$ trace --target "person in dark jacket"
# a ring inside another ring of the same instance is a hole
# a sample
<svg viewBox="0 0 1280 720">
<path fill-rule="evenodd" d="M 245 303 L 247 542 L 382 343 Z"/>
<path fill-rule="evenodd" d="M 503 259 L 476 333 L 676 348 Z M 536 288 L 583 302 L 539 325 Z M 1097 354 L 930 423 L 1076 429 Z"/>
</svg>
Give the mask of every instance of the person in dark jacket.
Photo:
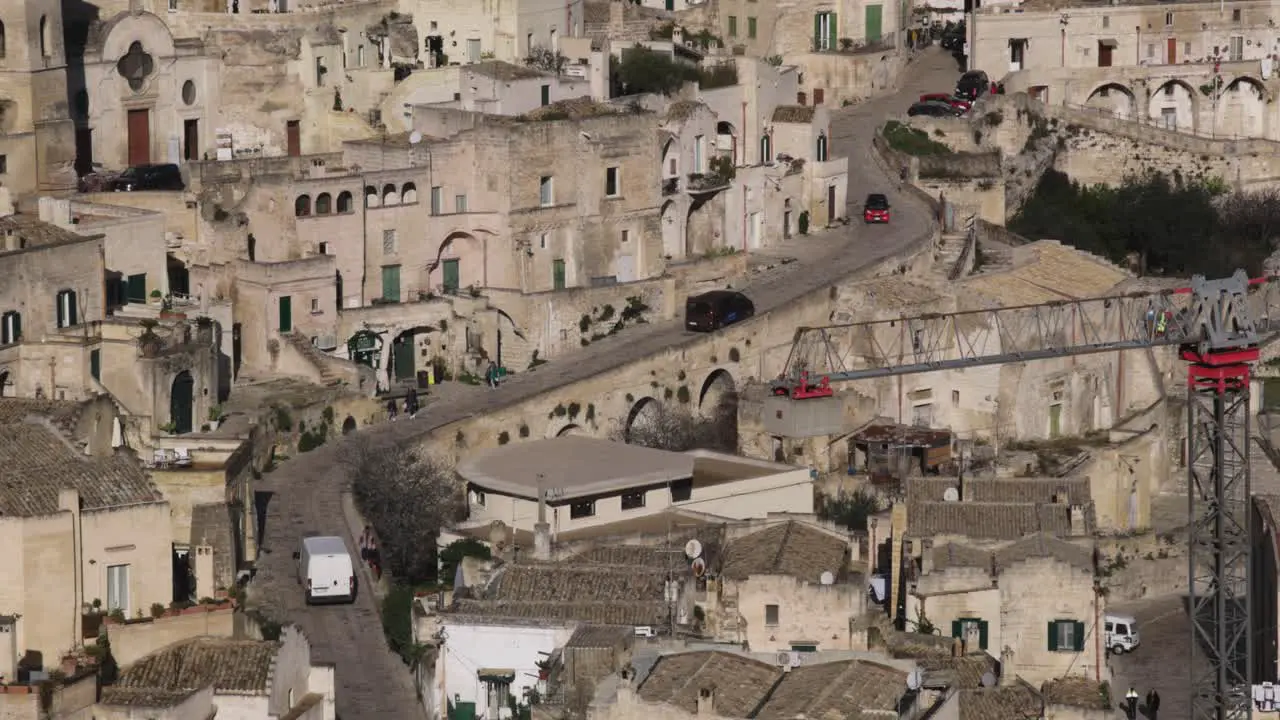
<svg viewBox="0 0 1280 720">
<path fill-rule="evenodd" d="M 1149 692 L 1146 697 L 1146 701 L 1147 715 L 1150 720 L 1157 720 L 1160 703 L 1160 697 L 1158 691 L 1153 688 Z"/>
</svg>

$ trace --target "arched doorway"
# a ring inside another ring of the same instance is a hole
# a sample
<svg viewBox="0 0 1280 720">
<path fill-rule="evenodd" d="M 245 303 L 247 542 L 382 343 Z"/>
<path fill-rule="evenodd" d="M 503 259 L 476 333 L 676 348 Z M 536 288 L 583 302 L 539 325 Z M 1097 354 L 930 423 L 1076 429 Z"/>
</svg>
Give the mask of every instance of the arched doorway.
<svg viewBox="0 0 1280 720">
<path fill-rule="evenodd" d="M 655 431 L 660 421 L 661 406 L 653 397 L 643 397 L 636 401 L 629 412 L 624 429 L 624 441 L 629 443 L 643 436 L 650 435 Z"/>
<path fill-rule="evenodd" d="M 348 358 L 352 361 L 376 369 L 380 367 L 381 352 L 383 341 L 376 333 L 366 330 L 361 330 L 352 335 L 347 343 L 348 351 Z"/>
<path fill-rule="evenodd" d="M 705 417 L 711 417 L 717 410 L 736 390 L 735 382 L 732 376 L 727 370 L 718 369 L 710 373 L 704 382 L 700 393 L 698 410 Z"/>
<path fill-rule="evenodd" d="M 729 152 L 734 166 L 738 165 L 738 157 L 736 131 L 732 123 L 725 121 L 721 121 L 717 123 L 717 136 L 716 149 L 721 152 Z"/>
<path fill-rule="evenodd" d="M 416 327 L 403 331 L 393 339 L 391 377 L 396 381 L 410 381 L 414 379 L 418 364 L 417 337 L 431 331 L 429 327 Z"/>
<path fill-rule="evenodd" d="M 1267 102 L 1265 90 L 1259 81 L 1249 77 L 1241 77 L 1232 81 L 1222 93 L 1218 101 L 1215 134 L 1240 137 L 1264 137 L 1266 130 L 1264 122 Z"/>
<path fill-rule="evenodd" d="M 1087 107 L 1109 113 L 1121 119 L 1132 120 L 1135 115 L 1135 99 L 1131 90 L 1126 86 L 1116 83 L 1107 83 L 1093 90 L 1088 97 L 1085 103 Z"/>
<path fill-rule="evenodd" d="M 356 420 L 351 416 L 347 416 L 342 425 L 342 434 L 346 435 L 356 430 L 357 426 Z"/>
<path fill-rule="evenodd" d="M 671 258 L 681 258 L 684 254 L 684 245 L 682 238 L 680 218 L 674 201 L 669 200 L 662 205 L 660 216 L 664 256 Z"/>
<path fill-rule="evenodd" d="M 189 433 L 193 430 L 194 407 L 194 382 L 190 373 L 185 370 L 177 374 L 172 383 L 170 401 L 170 421 L 173 425 L 175 434 L 182 434 Z"/>
<path fill-rule="evenodd" d="M 437 259 L 428 268 L 428 286 L 433 290 L 438 290 L 443 294 L 455 294 L 463 287 L 482 280 L 471 276 L 475 271 L 470 269 L 483 263 L 473 261 L 483 259 L 483 247 L 472 234 L 464 232 L 452 232 L 443 240 L 437 252 Z"/>
<path fill-rule="evenodd" d="M 1157 87 L 1149 98 L 1148 117 L 1161 127 L 1172 131 L 1193 132 L 1197 131 L 1198 92 L 1182 80 L 1172 79 Z"/>
</svg>

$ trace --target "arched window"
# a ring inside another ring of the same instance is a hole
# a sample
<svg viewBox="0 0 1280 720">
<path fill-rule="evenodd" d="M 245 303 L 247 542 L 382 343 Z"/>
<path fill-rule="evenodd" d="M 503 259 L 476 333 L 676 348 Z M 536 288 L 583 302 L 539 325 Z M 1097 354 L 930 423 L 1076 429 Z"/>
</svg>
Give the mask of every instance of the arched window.
<svg viewBox="0 0 1280 720">
<path fill-rule="evenodd" d="M 317 215 L 329 215 L 332 211 L 332 199 L 330 193 L 321 193 L 316 197 L 315 204 L 315 211 Z"/>
<path fill-rule="evenodd" d="M 311 215 L 311 198 L 307 195 L 300 195 L 295 201 L 295 217 L 306 217 Z"/>
<path fill-rule="evenodd" d="M 349 213 L 353 211 L 352 194 L 348 191 L 343 191 L 338 195 L 337 200 L 336 213 Z"/>
<path fill-rule="evenodd" d="M 0 316 L 0 345 L 8 345 L 20 341 L 22 336 L 21 315 L 16 311 L 9 311 Z"/>
<path fill-rule="evenodd" d="M 406 204 L 415 203 L 417 202 L 416 191 L 416 184 L 409 182 L 404 184 L 401 190 L 401 201 Z"/>
<path fill-rule="evenodd" d="M 53 45 L 52 41 L 51 32 L 47 16 L 42 16 L 39 21 L 40 48 L 42 57 L 50 57 L 52 54 L 52 49 Z"/>
<path fill-rule="evenodd" d="M 767 134 L 761 136 L 760 147 L 760 163 L 771 163 L 773 159 L 771 136 Z"/>
<path fill-rule="evenodd" d="M 364 191 L 366 200 L 366 207 L 370 208 L 379 207 L 379 199 L 377 189 L 373 186 L 366 186 Z"/>
<path fill-rule="evenodd" d="M 824 162 L 828 161 L 828 140 L 825 133 L 820 133 L 817 140 L 816 147 L 816 161 L 820 162 Z"/>
<path fill-rule="evenodd" d="M 399 197 L 395 185 L 391 184 L 386 184 L 382 190 L 382 196 L 381 200 L 384 207 L 399 204 Z"/>
<path fill-rule="evenodd" d="M 0 58 L 4 58 L 6 53 L 6 39 L 4 22 L 0 21 Z"/>
</svg>

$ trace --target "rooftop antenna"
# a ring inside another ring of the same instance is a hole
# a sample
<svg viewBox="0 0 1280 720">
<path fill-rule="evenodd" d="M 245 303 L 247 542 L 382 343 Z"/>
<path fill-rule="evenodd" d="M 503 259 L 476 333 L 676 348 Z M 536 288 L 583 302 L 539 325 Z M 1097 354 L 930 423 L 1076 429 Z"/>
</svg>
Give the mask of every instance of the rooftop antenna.
<svg viewBox="0 0 1280 720">
<path fill-rule="evenodd" d="M 833 585 L 835 579 L 834 574 L 830 571 L 823 571 L 820 576 L 820 584 L 826 586 Z"/>
<path fill-rule="evenodd" d="M 421 132 L 415 130 L 409 136 L 408 140 L 411 145 L 416 145 L 422 142 L 423 136 Z"/>
<path fill-rule="evenodd" d="M 997 681 L 995 675 L 989 671 L 982 675 L 981 682 L 982 687 L 987 688 L 995 687 Z"/>
</svg>

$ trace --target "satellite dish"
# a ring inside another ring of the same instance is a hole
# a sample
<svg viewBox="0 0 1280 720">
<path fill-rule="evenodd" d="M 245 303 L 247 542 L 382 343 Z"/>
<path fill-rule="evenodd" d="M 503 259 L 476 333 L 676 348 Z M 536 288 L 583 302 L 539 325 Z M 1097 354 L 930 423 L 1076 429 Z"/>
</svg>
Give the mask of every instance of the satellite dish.
<svg viewBox="0 0 1280 720">
<path fill-rule="evenodd" d="M 997 681 L 996 677 L 992 672 L 988 671 L 981 676 L 981 684 L 983 687 L 990 688 L 995 686 Z"/>
<path fill-rule="evenodd" d="M 691 568 L 694 576 L 699 578 L 703 577 L 706 571 L 706 561 L 701 558 L 697 558 L 692 562 Z"/>
<path fill-rule="evenodd" d="M 834 584 L 835 579 L 833 573 L 829 571 L 823 571 L 820 576 L 820 585 L 830 585 Z"/>
<path fill-rule="evenodd" d="M 911 690 L 916 690 L 920 689 L 923 683 L 924 675 L 923 671 L 917 667 L 909 673 L 907 679 L 907 687 Z"/>
<path fill-rule="evenodd" d="M 952 487 L 946 489 L 943 495 L 943 500 L 947 502 L 956 502 L 960 499 L 958 491 L 956 488 Z"/>
<path fill-rule="evenodd" d="M 422 134 L 418 131 L 415 130 L 410 134 L 409 139 L 409 143 L 413 145 L 419 144 L 423 138 Z"/>
<path fill-rule="evenodd" d="M 687 557 L 691 560 L 693 560 L 701 557 L 703 550 L 702 544 L 696 539 L 691 539 L 685 546 L 684 551 Z"/>
</svg>

